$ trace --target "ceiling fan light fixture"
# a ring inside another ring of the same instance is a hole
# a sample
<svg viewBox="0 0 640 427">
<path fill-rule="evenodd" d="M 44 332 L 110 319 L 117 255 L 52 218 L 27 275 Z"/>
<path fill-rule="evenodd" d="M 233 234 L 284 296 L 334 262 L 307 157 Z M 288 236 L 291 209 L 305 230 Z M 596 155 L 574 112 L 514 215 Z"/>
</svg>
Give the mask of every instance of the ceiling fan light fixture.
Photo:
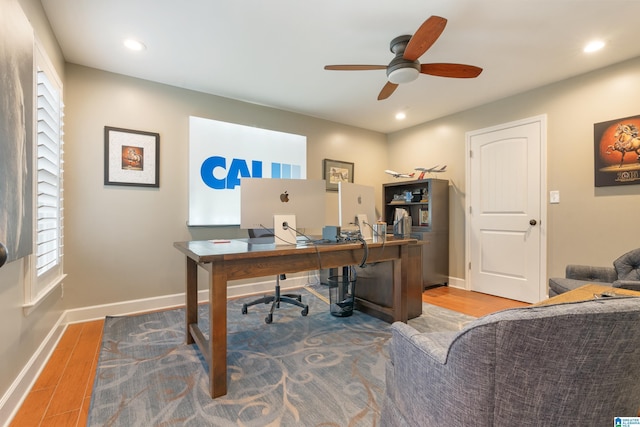
<svg viewBox="0 0 640 427">
<path fill-rule="evenodd" d="M 416 69 L 412 67 L 407 67 L 405 68 L 399 68 L 389 72 L 388 75 L 388 81 L 392 83 L 397 84 L 407 83 L 416 80 L 419 76 L 420 72 Z"/>
</svg>

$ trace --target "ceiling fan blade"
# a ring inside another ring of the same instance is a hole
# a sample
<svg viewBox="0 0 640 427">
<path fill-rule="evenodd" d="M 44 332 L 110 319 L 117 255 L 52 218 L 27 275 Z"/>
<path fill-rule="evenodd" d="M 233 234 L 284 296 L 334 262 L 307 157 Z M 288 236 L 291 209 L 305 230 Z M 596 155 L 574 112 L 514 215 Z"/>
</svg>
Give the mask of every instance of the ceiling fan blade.
<svg viewBox="0 0 640 427">
<path fill-rule="evenodd" d="M 483 70 L 482 68 L 470 65 L 463 64 L 443 63 L 431 63 L 429 64 L 422 64 L 420 72 L 425 74 L 443 77 L 462 78 L 476 78 Z"/>
<path fill-rule="evenodd" d="M 431 16 L 418 29 L 408 42 L 403 55 L 403 58 L 410 61 L 415 61 L 431 47 L 439 37 L 443 31 L 447 23 L 447 19 L 437 16 Z"/>
<path fill-rule="evenodd" d="M 383 100 L 388 98 L 395 90 L 398 86 L 398 84 L 387 82 L 383 88 L 382 89 L 377 99 L 379 100 Z"/>
<path fill-rule="evenodd" d="M 323 68 L 326 70 L 378 70 L 385 69 L 388 67 L 385 65 L 328 65 Z"/>
</svg>

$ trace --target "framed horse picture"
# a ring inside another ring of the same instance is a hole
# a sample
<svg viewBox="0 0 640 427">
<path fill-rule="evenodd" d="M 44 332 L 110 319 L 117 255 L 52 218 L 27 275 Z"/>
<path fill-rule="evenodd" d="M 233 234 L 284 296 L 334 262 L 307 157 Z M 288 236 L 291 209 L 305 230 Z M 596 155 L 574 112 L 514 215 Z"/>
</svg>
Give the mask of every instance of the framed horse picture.
<svg viewBox="0 0 640 427">
<path fill-rule="evenodd" d="M 594 163 L 595 187 L 640 184 L 640 115 L 638 115 L 594 124 Z"/>
<path fill-rule="evenodd" d="M 105 126 L 105 152 L 104 185 L 111 185 L 151 187 L 159 187 L 159 134 L 157 133 L 126 129 Z"/>
</svg>

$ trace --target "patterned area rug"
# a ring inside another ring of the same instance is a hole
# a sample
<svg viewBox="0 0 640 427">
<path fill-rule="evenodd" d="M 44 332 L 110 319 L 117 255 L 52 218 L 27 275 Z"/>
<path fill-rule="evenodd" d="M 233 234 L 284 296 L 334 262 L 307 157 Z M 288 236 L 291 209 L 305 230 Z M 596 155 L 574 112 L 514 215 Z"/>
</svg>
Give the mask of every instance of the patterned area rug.
<svg viewBox="0 0 640 427">
<path fill-rule="evenodd" d="M 283 305 L 276 311 L 272 325 L 264 322 L 269 306 L 262 304 L 250 307 L 247 315 L 241 315 L 241 304 L 251 299 L 231 300 L 228 304 L 228 395 L 212 400 L 207 393 L 207 367 L 196 346 L 184 344 L 184 309 L 178 309 L 134 316 L 108 317 L 105 322 L 103 340 L 92 396 L 88 426 L 157 426 L 161 425 L 212 426 L 379 426 L 380 403 L 384 392 L 384 365 L 388 357 L 386 343 L 390 337 L 389 324 L 357 311 L 351 317 L 341 318 L 331 316 L 321 288 L 300 290 L 311 311 L 303 318 L 298 307 Z M 456 330 L 473 318 L 431 305 L 423 304 L 423 316 L 410 322 L 416 329 L 437 331 Z M 207 306 L 200 306 L 200 326 L 207 335 Z"/>
</svg>

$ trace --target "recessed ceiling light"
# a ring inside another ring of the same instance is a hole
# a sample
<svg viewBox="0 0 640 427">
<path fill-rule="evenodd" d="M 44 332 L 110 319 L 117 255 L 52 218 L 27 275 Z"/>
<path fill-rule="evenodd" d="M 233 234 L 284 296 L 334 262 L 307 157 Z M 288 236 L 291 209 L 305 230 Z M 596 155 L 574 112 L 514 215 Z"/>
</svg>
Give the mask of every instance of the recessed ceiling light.
<svg viewBox="0 0 640 427">
<path fill-rule="evenodd" d="M 596 40 L 590 42 L 584 47 L 583 52 L 587 53 L 591 53 L 597 51 L 601 49 L 605 46 L 604 42 L 600 40 Z"/>
<path fill-rule="evenodd" d="M 146 49 L 146 46 L 141 42 L 134 39 L 128 39 L 124 40 L 124 46 L 131 50 L 137 51 L 141 51 Z"/>
<path fill-rule="evenodd" d="M 395 116 L 396 119 L 399 120 L 404 120 L 406 118 L 406 114 L 403 112 L 398 112 Z"/>
</svg>

